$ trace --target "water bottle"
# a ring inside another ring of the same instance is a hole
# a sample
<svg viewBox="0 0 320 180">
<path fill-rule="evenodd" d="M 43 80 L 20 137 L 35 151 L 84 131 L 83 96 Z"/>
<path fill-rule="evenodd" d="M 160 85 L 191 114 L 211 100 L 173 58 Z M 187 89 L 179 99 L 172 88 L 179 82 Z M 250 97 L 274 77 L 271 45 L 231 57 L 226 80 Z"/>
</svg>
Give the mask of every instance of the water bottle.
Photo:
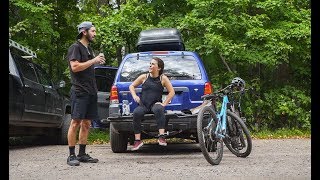
<svg viewBox="0 0 320 180">
<path fill-rule="evenodd" d="M 122 115 L 129 115 L 130 113 L 130 105 L 128 100 L 123 100 L 122 103 Z"/>
</svg>

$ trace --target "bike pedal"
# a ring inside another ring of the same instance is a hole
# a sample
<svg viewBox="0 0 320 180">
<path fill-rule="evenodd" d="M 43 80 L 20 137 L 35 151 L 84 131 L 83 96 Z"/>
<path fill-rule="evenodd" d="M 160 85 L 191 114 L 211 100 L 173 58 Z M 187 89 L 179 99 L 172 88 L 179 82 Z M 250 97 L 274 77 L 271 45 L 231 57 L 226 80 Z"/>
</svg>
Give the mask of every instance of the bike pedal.
<svg viewBox="0 0 320 180">
<path fill-rule="evenodd" d="M 166 132 L 162 134 L 161 135 L 163 135 L 165 137 L 169 136 L 169 131 Z M 160 137 L 160 134 L 159 134 L 155 136 L 155 138 L 159 138 Z"/>
</svg>

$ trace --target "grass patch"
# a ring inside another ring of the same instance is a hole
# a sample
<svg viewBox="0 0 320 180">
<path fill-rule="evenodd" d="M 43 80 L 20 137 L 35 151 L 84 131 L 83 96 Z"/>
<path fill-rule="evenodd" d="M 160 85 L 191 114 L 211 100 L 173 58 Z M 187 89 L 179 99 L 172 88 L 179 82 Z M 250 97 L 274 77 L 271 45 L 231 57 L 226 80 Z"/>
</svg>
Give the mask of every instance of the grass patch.
<svg viewBox="0 0 320 180">
<path fill-rule="evenodd" d="M 106 130 L 100 129 L 90 129 L 90 132 L 88 138 L 88 144 L 105 144 L 109 143 L 110 138 L 109 135 L 109 129 L 104 129 Z"/>
<path fill-rule="evenodd" d="M 196 141 L 194 140 L 187 139 L 177 138 L 170 138 L 166 140 L 168 144 L 169 143 L 193 143 Z M 151 139 L 146 139 L 142 140 L 144 143 L 149 144 L 158 144 L 157 138 L 153 138 Z"/>
<path fill-rule="evenodd" d="M 289 129 L 280 129 L 276 130 L 261 130 L 257 132 L 251 132 L 251 135 L 253 139 L 287 139 L 292 138 L 296 139 L 307 138 L 311 138 L 311 131 L 309 130 Z M 109 134 L 109 129 L 104 130 L 96 129 L 91 129 L 90 132 L 88 139 L 88 144 L 105 144 L 109 143 L 110 139 Z M 177 138 L 171 138 L 166 140 L 168 141 L 166 142 L 173 143 L 191 143 L 196 142 L 193 140 Z M 151 144 L 156 144 L 158 139 L 154 138 L 152 139 L 147 139 L 143 140 L 144 143 Z"/>
<path fill-rule="evenodd" d="M 290 129 L 279 129 L 277 130 L 262 130 L 258 132 L 255 132 L 251 133 L 251 135 L 253 139 L 284 139 L 293 138 L 297 139 L 304 138 L 311 138 L 311 131 L 309 130 Z"/>
</svg>

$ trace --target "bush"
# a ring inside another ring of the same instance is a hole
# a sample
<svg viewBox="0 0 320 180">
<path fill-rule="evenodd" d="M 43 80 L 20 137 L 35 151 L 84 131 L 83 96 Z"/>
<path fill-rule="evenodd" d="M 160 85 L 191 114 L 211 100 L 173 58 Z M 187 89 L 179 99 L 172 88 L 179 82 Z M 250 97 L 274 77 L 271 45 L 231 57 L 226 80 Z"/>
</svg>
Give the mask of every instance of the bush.
<svg viewBox="0 0 320 180">
<path fill-rule="evenodd" d="M 266 93 L 264 93 L 262 97 L 256 100 L 252 99 L 246 102 L 245 109 L 243 109 L 250 125 L 254 130 L 261 129 L 266 129 L 293 128 L 304 129 L 306 130 L 311 129 L 311 99 L 310 95 L 307 95 L 302 91 L 290 86 L 286 86 L 279 89 L 272 90 Z"/>
</svg>

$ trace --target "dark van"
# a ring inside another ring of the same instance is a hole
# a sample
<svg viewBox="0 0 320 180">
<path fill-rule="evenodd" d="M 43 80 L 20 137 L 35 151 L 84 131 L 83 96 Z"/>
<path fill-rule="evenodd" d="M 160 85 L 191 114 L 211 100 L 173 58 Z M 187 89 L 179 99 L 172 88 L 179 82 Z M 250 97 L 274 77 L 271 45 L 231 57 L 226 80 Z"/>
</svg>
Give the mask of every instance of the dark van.
<svg viewBox="0 0 320 180">
<path fill-rule="evenodd" d="M 101 123 L 102 119 L 106 120 L 108 118 L 109 114 L 109 104 L 110 92 L 114 79 L 116 73 L 118 68 L 116 67 L 108 66 L 99 65 L 95 66 L 95 75 L 98 91 L 97 95 L 98 97 L 98 111 L 99 119 L 93 120 L 92 122 L 92 126 L 93 128 L 97 128 L 104 129 L 109 128 L 109 123 L 105 121 L 107 123 Z"/>
</svg>

